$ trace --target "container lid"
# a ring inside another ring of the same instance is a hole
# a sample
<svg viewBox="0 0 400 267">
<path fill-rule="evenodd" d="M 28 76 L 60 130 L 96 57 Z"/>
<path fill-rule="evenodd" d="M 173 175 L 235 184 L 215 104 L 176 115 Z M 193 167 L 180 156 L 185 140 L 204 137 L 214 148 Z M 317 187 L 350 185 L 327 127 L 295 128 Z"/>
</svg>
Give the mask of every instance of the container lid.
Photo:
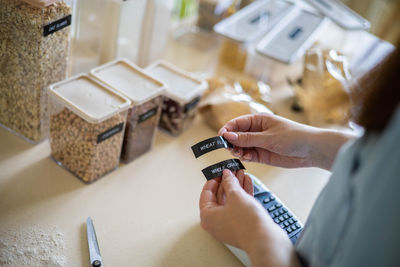
<svg viewBox="0 0 400 267">
<path fill-rule="evenodd" d="M 166 87 L 165 95 L 181 103 L 185 103 L 200 95 L 207 89 L 208 85 L 206 81 L 194 77 L 189 73 L 176 67 L 171 64 L 164 61 L 158 61 L 146 68 L 146 72 L 155 77 L 164 83 Z"/>
<path fill-rule="evenodd" d="M 91 123 L 99 123 L 109 118 L 118 113 L 128 109 L 131 105 L 131 101 L 116 92 L 107 86 L 99 82 L 87 75 L 82 74 L 49 86 L 49 95 L 55 98 L 79 116 Z"/>
<path fill-rule="evenodd" d="M 103 82 L 131 100 L 133 104 L 138 105 L 160 95 L 164 92 L 165 88 L 164 84 L 147 74 L 143 70 L 127 60 L 123 59 L 119 59 L 90 70 L 91 75 Z"/>
<path fill-rule="evenodd" d="M 284 0 L 269 0 L 265 1 L 256 1 L 226 19 L 223 20 L 214 26 L 214 31 L 221 35 L 241 43 L 249 42 L 263 35 L 273 28 L 277 23 L 294 9 L 295 5 L 291 2 Z"/>
<path fill-rule="evenodd" d="M 296 9 L 288 19 L 278 27 L 266 35 L 256 46 L 256 51 L 260 54 L 285 63 L 291 63 L 303 55 L 308 47 L 311 46 L 314 41 L 317 31 L 324 22 L 324 17 L 301 9 Z"/>
<path fill-rule="evenodd" d="M 331 0 L 308 0 L 306 1 L 323 14 L 328 17 L 337 24 L 343 28 L 349 30 L 368 30 L 371 26 L 369 21 L 359 15 L 355 12 L 339 1 Z"/>
</svg>

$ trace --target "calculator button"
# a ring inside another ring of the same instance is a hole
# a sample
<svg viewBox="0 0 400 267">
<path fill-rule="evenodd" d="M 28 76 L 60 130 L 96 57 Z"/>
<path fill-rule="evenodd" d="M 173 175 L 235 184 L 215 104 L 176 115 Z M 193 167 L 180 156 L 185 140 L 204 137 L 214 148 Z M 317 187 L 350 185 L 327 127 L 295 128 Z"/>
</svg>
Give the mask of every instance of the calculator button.
<svg viewBox="0 0 400 267">
<path fill-rule="evenodd" d="M 286 221 L 284 222 L 285 226 L 289 226 L 289 223 Z"/>
<path fill-rule="evenodd" d="M 286 214 L 283 215 L 285 219 L 288 219 L 290 217 Z"/>
<path fill-rule="evenodd" d="M 301 225 L 298 223 L 295 224 L 297 228 L 301 228 Z"/>
<path fill-rule="evenodd" d="M 276 211 L 273 213 L 275 216 L 279 216 L 280 215 L 278 211 Z"/>
<path fill-rule="evenodd" d="M 298 228 L 294 225 L 291 226 L 292 230 L 296 230 Z"/>
<path fill-rule="evenodd" d="M 280 222 L 281 221 L 277 218 L 274 219 L 275 223 L 279 224 Z"/>
<path fill-rule="evenodd" d="M 282 204 L 281 203 L 277 203 L 276 206 L 278 208 L 282 207 Z"/>
<path fill-rule="evenodd" d="M 285 229 L 287 230 L 286 231 L 289 233 L 293 232 L 291 231 L 293 230 L 289 227 Z"/>
<path fill-rule="evenodd" d="M 289 212 L 287 213 L 289 217 L 290 217 L 294 216 Z"/>
<path fill-rule="evenodd" d="M 284 227 L 286 226 L 282 223 L 279 224 L 282 229 L 286 228 Z"/>
<path fill-rule="evenodd" d="M 269 213 L 270 212 L 274 211 L 276 208 L 274 205 L 268 208 Z"/>
<path fill-rule="evenodd" d="M 271 201 L 274 200 L 276 199 L 274 198 L 276 197 L 272 196 L 270 197 Z"/>
<path fill-rule="evenodd" d="M 265 203 L 271 202 L 270 201 L 270 199 L 268 198 L 266 198 L 262 201 Z"/>
<path fill-rule="evenodd" d="M 289 212 L 288 211 L 286 208 L 283 208 L 284 213 L 285 212 Z"/>
<path fill-rule="evenodd" d="M 294 221 L 291 217 L 291 219 L 289 219 L 289 223 L 292 224 L 294 223 Z"/>
<path fill-rule="evenodd" d="M 283 216 L 280 216 L 279 219 L 282 223 L 284 220 Z"/>
<path fill-rule="evenodd" d="M 279 212 L 282 216 L 285 212 L 283 210 L 280 210 Z"/>
<path fill-rule="evenodd" d="M 294 222 L 295 222 L 299 221 L 295 218 L 293 218 Z"/>
</svg>

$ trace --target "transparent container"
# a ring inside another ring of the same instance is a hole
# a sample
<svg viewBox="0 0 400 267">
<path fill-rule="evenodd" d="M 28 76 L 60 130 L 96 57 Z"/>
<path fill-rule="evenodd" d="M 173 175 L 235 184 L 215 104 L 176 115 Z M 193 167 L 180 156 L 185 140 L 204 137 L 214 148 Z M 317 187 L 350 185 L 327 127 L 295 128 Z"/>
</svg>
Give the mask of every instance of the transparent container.
<svg viewBox="0 0 400 267">
<path fill-rule="evenodd" d="M 147 73 L 164 83 L 166 87 L 159 126 L 164 130 L 173 136 L 177 136 L 190 127 L 198 111 L 198 105 L 203 93 L 207 88 L 207 82 L 203 80 L 194 77 L 190 74 L 164 61 L 159 61 L 154 63 L 146 69 Z"/>
<path fill-rule="evenodd" d="M 245 68 L 248 56 L 248 50 L 263 38 L 262 37 L 278 24 L 279 22 L 290 14 L 294 8 L 294 4 L 284 0 L 270 0 L 266 1 L 257 1 L 247 6 L 233 15 L 215 25 L 213 30 L 224 37 L 222 45 L 220 49 L 219 56 L 220 63 L 231 68 L 242 72 Z"/>
<path fill-rule="evenodd" d="M 288 79 L 292 80 L 301 76 L 303 68 L 303 58 L 306 51 L 313 43 L 321 30 L 325 24 L 325 18 L 319 15 L 300 9 L 295 9 L 285 21 L 262 39 L 251 52 L 251 58 L 246 66 L 246 72 L 259 79 L 267 82 L 272 85 L 276 85 L 284 82 Z"/>
<path fill-rule="evenodd" d="M 109 0 L 96 0 L 96 4 L 90 0 L 76 0 L 75 17 L 73 25 L 73 35 L 71 51 L 70 75 L 75 75 L 79 73 L 84 73 L 90 71 L 90 69 L 99 65 L 103 45 L 104 31 L 108 18 Z"/>
<path fill-rule="evenodd" d="M 8 0 L 1 0 L 0 9 L 0 89 L 0 125 L 32 143 L 38 143 L 47 137 L 48 129 L 46 87 L 55 82 L 60 81 L 66 78 L 70 39 L 69 38 L 72 8 L 63 1 L 57 2 L 45 7 L 36 7 L 22 1 Z"/>
<path fill-rule="evenodd" d="M 120 59 L 109 63 L 92 70 L 91 75 L 128 98 L 132 101 L 132 107 L 128 110 L 128 114 L 124 140 L 121 155 L 121 160 L 125 163 L 132 161 L 142 155 L 151 150 L 154 142 L 156 130 L 158 125 L 161 111 L 161 106 L 162 100 L 161 96 L 165 88 L 163 84 L 142 71 L 141 69 L 124 59 Z"/>
<path fill-rule="evenodd" d="M 107 17 L 105 24 L 101 63 L 105 63 L 123 57 L 141 66 L 145 66 L 160 56 L 166 45 L 168 37 L 173 4 L 173 0 L 108 0 Z"/>
<path fill-rule="evenodd" d="M 216 24 L 225 18 L 233 14 L 236 10 L 236 4 L 235 6 L 236 1 L 232 0 L 199 0 L 198 7 L 198 11 L 197 26 L 205 30 L 212 31 L 215 24 Z"/>
<path fill-rule="evenodd" d="M 50 136 L 51 156 L 55 161 L 86 183 L 93 182 L 118 167 L 127 115 L 127 111 L 131 104 L 130 100 L 124 97 L 105 85 L 86 75 L 80 75 L 52 85 L 49 88 Z"/>
</svg>

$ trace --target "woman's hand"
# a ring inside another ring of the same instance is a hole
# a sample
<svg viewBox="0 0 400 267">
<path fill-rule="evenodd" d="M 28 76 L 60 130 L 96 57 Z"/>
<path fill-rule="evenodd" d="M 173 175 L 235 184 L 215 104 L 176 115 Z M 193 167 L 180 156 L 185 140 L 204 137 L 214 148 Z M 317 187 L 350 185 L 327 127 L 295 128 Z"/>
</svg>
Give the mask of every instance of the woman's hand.
<svg viewBox="0 0 400 267">
<path fill-rule="evenodd" d="M 317 128 L 294 122 L 272 114 L 256 114 L 242 116 L 229 121 L 218 133 L 235 146 L 231 151 L 234 155 L 245 161 L 252 161 L 282 167 L 294 168 L 299 167 L 320 167 L 328 170 L 330 169 L 340 147 L 352 137 L 337 131 Z"/>
<path fill-rule="evenodd" d="M 265 210 L 253 197 L 253 186 L 251 178 L 244 174 L 243 170 L 237 171 L 236 176 L 228 170 L 224 170 L 222 178 L 213 179 L 206 182 L 200 197 L 200 214 L 202 227 L 218 240 L 242 249 L 247 252 L 251 260 L 253 266 L 293 266 L 299 263 L 293 247 L 286 234 L 279 226 L 274 223 Z"/>
</svg>

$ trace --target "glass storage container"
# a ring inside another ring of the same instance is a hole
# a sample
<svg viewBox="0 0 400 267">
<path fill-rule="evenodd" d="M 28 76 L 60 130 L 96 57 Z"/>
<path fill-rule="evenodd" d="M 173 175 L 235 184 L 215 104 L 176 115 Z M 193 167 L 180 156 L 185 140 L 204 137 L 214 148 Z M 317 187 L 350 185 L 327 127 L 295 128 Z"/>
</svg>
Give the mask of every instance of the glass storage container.
<svg viewBox="0 0 400 267">
<path fill-rule="evenodd" d="M 96 68 L 91 71 L 91 75 L 131 100 L 133 105 L 128 111 L 127 122 L 121 156 L 121 160 L 126 163 L 131 161 L 151 150 L 154 140 L 156 131 L 159 121 L 161 110 L 161 106 L 162 100 L 161 95 L 165 89 L 163 84 L 142 71 L 142 70 L 126 60 L 120 59 Z"/>
<path fill-rule="evenodd" d="M 66 78 L 69 47 L 70 41 L 69 37 L 72 8 L 64 1 L 59 1 L 44 7 L 38 7 L 43 3 L 34 0 L 34 6 L 23 1 L 9 0 L 0 0 L 0 7 L 0 125 L 33 143 L 37 143 L 46 138 L 48 133 L 48 129 L 46 87 L 55 82 L 60 81 Z"/>
<path fill-rule="evenodd" d="M 118 167 L 128 108 L 131 104 L 130 100 L 124 97 L 105 85 L 86 75 L 80 75 L 52 85 L 49 88 L 50 137 L 51 157 L 60 165 L 64 167 L 83 181 L 87 183 L 92 182 Z"/>
<path fill-rule="evenodd" d="M 147 73 L 164 83 L 166 87 L 159 126 L 164 130 L 174 136 L 178 136 L 191 125 L 198 111 L 198 104 L 204 91 L 206 90 L 208 86 L 206 81 L 194 77 L 190 74 L 166 62 L 159 61 L 154 63 L 146 69 Z"/>
</svg>

